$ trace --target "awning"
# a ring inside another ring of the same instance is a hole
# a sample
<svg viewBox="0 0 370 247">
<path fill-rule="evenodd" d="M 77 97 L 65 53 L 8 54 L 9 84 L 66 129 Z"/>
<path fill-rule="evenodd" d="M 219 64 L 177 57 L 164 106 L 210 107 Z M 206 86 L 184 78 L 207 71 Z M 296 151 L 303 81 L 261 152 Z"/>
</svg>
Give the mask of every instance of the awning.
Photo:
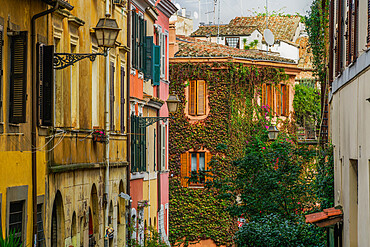
<svg viewBox="0 0 370 247">
<path fill-rule="evenodd" d="M 339 222 L 343 221 L 343 213 L 341 209 L 337 209 L 333 207 L 333 208 L 324 209 L 323 212 L 313 213 L 314 214 L 305 215 L 306 221 L 306 223 L 312 223 L 319 227 L 326 227 L 334 225 Z"/>
</svg>

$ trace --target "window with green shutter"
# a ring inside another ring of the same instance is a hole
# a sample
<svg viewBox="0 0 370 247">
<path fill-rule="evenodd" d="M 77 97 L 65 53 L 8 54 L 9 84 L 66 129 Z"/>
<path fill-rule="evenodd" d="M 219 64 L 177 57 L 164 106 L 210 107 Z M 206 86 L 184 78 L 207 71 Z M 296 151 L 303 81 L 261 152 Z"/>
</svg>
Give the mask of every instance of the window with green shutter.
<svg viewBox="0 0 370 247">
<path fill-rule="evenodd" d="M 159 86 L 160 84 L 160 78 L 161 70 L 160 72 L 161 64 L 161 59 L 160 46 L 158 46 L 154 45 L 154 53 L 153 59 L 154 63 L 153 74 L 153 85 L 155 85 Z"/>
<path fill-rule="evenodd" d="M 11 36 L 11 63 L 10 84 L 9 107 L 9 123 L 26 123 L 26 109 L 27 87 L 27 39 L 28 31 L 21 31 L 15 35 Z"/>
<path fill-rule="evenodd" d="M 145 79 L 153 79 L 153 48 L 153 36 L 147 36 L 146 39 L 146 49 L 145 68 Z"/>
</svg>

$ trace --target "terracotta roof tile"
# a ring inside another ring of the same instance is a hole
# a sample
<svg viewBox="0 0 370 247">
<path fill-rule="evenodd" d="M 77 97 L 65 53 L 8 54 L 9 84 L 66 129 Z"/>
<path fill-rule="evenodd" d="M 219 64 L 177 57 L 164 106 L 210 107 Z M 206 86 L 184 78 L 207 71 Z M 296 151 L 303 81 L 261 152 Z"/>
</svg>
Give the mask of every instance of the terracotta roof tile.
<svg viewBox="0 0 370 247">
<path fill-rule="evenodd" d="M 210 26 L 200 26 L 198 30 L 197 30 L 190 35 L 193 37 L 200 37 L 217 36 L 218 34 L 218 30 L 221 36 L 245 36 L 249 35 L 259 28 L 256 27 L 258 26 L 236 26 L 224 25 L 216 26 L 218 25 L 214 25 Z M 260 29 L 259 32 L 261 32 Z"/>
<path fill-rule="evenodd" d="M 300 16 L 275 16 L 273 17 L 269 17 L 269 28 L 273 33 L 275 37 L 275 40 L 287 40 L 292 41 L 300 21 Z M 256 26 L 260 30 L 264 30 L 266 27 L 266 17 L 262 16 L 254 16 L 252 17 L 237 17 L 231 20 L 229 24 L 231 26 Z"/>
<path fill-rule="evenodd" d="M 329 217 L 339 216 L 343 214 L 341 209 L 330 208 L 328 209 L 324 209 L 323 212 L 313 213 L 314 214 L 305 215 L 306 221 L 306 223 L 315 223 L 324 220 L 331 218 Z"/>
<path fill-rule="evenodd" d="M 227 57 L 242 58 L 246 58 L 254 60 L 264 60 L 284 62 L 295 63 L 294 61 L 289 59 L 283 58 L 278 56 L 268 55 L 264 52 L 259 50 L 245 50 L 231 47 L 197 39 L 191 37 L 181 36 L 177 36 L 177 42 L 179 46 L 179 50 L 175 55 L 175 57 Z"/>
</svg>

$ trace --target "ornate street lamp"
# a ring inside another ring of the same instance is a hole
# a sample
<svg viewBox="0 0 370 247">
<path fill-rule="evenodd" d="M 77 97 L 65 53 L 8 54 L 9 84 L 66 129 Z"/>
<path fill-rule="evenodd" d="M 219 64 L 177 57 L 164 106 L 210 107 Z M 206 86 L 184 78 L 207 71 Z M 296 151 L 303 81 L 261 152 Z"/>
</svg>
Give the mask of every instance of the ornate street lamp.
<svg viewBox="0 0 370 247">
<path fill-rule="evenodd" d="M 132 117 L 137 119 L 139 124 L 140 129 L 141 128 L 145 128 L 161 120 L 163 121 L 167 121 L 170 118 L 174 118 L 172 117 L 148 117 L 132 116 Z M 171 94 L 166 101 L 169 113 L 174 113 L 177 111 L 179 103 L 181 102 L 178 98 L 178 96 L 174 94 Z"/>
<path fill-rule="evenodd" d="M 115 19 L 109 18 L 109 15 L 104 18 L 100 18 L 96 27 L 94 28 L 98 44 L 98 47 L 102 48 L 104 52 L 102 53 L 54 53 L 54 69 L 59 70 L 67 67 L 83 59 L 88 58 L 92 61 L 94 61 L 97 55 L 107 56 L 107 52 L 110 48 L 114 48 L 117 37 L 120 30 L 117 23 Z"/>
<path fill-rule="evenodd" d="M 267 129 L 268 133 L 268 136 L 269 140 L 276 140 L 278 135 L 279 131 L 276 127 L 277 126 L 269 126 L 268 131 Z"/>
</svg>

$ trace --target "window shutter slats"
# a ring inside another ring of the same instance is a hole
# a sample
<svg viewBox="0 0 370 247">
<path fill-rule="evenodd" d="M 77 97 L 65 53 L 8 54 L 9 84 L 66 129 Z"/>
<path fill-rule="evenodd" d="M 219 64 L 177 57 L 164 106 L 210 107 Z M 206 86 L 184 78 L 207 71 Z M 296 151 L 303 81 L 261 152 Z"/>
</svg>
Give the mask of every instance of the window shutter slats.
<svg viewBox="0 0 370 247">
<path fill-rule="evenodd" d="M 14 123 L 26 123 L 26 115 L 27 75 L 27 31 L 23 31 L 18 34 L 12 37 L 11 48 L 11 75 L 9 107 L 9 122 Z"/>
<path fill-rule="evenodd" d="M 206 101 L 205 103 L 206 95 L 205 81 L 201 80 L 198 80 L 197 83 L 197 115 L 204 115 L 205 113 L 205 109 Z"/>
<path fill-rule="evenodd" d="M 368 0 L 368 20 L 367 35 L 367 42 L 369 46 L 370 43 L 370 0 Z"/>
<path fill-rule="evenodd" d="M 153 85 L 159 86 L 160 84 L 160 60 L 161 62 L 160 55 L 160 46 L 154 45 L 154 55 L 153 60 L 154 58 L 154 70 L 153 81 Z"/>
<path fill-rule="evenodd" d="M 267 96 L 267 105 L 269 110 L 273 110 L 272 103 L 272 89 L 271 84 L 267 84 L 266 86 Z"/>
<path fill-rule="evenodd" d="M 182 187 L 188 187 L 188 178 L 190 174 L 189 173 L 189 165 L 190 167 L 189 160 L 189 153 L 187 152 L 182 154 L 181 155 L 181 159 L 180 157 L 181 163 L 181 183 Z"/>
<path fill-rule="evenodd" d="M 147 79 L 153 79 L 153 66 L 154 68 L 153 61 L 153 48 L 154 50 L 153 43 L 153 36 L 147 36 L 146 39 L 146 57 L 145 62 L 146 60 L 145 77 Z"/>
<path fill-rule="evenodd" d="M 121 67 L 121 81 L 120 104 L 121 117 L 120 120 L 121 133 L 125 132 L 125 119 L 124 115 L 125 111 L 125 72 L 124 67 Z"/>
<path fill-rule="evenodd" d="M 266 84 L 262 84 L 261 93 L 261 106 L 265 106 L 266 104 Z"/>
<path fill-rule="evenodd" d="M 212 181 L 212 177 L 214 175 L 210 172 L 211 168 L 209 165 L 210 161 L 211 161 L 212 155 L 210 152 L 206 152 L 205 155 L 205 170 L 208 171 L 206 177 L 205 181 L 208 182 L 208 181 Z"/>
<path fill-rule="evenodd" d="M 341 71 L 342 66 L 341 62 L 342 58 L 342 34 L 342 0 L 337 0 L 337 26 L 336 45 L 336 51 L 335 49 L 336 56 L 335 63 L 336 61 L 335 69 L 335 73 L 336 77 Z"/>
<path fill-rule="evenodd" d="M 190 81 L 189 90 L 189 115 L 196 115 L 196 108 L 195 110 L 196 104 L 196 81 Z"/>
<path fill-rule="evenodd" d="M 166 168 L 166 127 L 165 125 L 161 125 L 161 169 L 163 172 Z"/>
<path fill-rule="evenodd" d="M 277 85 L 276 96 L 277 101 L 276 104 L 276 109 L 277 109 L 276 111 L 277 115 L 282 115 L 282 109 L 281 105 L 282 101 L 281 99 L 282 95 L 281 91 L 282 87 L 279 83 L 279 85 Z"/>
<path fill-rule="evenodd" d="M 41 124 L 44 126 L 52 126 L 53 122 L 53 99 L 54 77 L 53 61 L 54 55 L 54 46 L 53 45 L 49 46 L 42 46 L 42 61 L 41 59 L 42 65 L 42 84 L 39 89 L 40 95 L 40 110 Z"/>
<path fill-rule="evenodd" d="M 352 1 L 354 0 L 348 0 L 348 4 L 347 19 L 348 22 L 347 27 L 346 36 L 347 34 L 346 41 L 346 64 L 347 66 L 351 63 L 352 59 L 353 40 L 352 38 L 353 30 L 352 25 L 353 21 L 352 10 L 353 12 L 352 5 Z"/>
<path fill-rule="evenodd" d="M 354 38 L 353 47 L 353 60 L 354 62 L 357 58 L 358 50 L 358 17 L 359 13 L 358 4 L 358 0 L 354 0 L 354 13 L 353 20 L 354 18 L 353 29 L 354 29 L 353 34 L 353 40 Z"/>
<path fill-rule="evenodd" d="M 289 115 L 289 87 L 290 86 L 286 85 L 284 87 L 285 91 L 284 89 L 285 93 L 284 91 L 284 100 L 285 102 L 283 103 L 284 111 L 284 115 L 287 116 Z"/>
</svg>

